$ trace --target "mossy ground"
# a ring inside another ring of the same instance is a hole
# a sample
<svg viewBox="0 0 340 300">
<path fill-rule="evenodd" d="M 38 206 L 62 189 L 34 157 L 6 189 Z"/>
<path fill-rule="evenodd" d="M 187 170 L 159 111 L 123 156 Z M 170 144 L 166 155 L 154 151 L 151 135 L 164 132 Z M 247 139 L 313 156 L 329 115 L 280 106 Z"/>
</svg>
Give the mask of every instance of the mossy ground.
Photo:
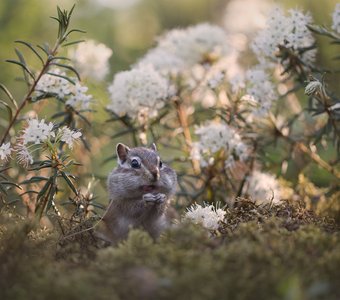
<svg viewBox="0 0 340 300">
<path fill-rule="evenodd" d="M 180 223 L 164 233 L 156 243 L 144 231 L 132 230 L 128 239 L 117 247 L 100 248 L 92 239 L 90 230 L 62 241 L 57 233 L 44 230 L 30 231 L 31 227 L 18 217 L 7 217 L 8 213 L 3 212 L 0 230 L 0 299 L 187 299 L 340 299 L 340 247 L 339 224 L 333 219 L 315 214 L 300 203 L 291 204 L 286 202 L 278 206 L 257 206 L 248 200 L 239 200 L 234 207 L 227 209 L 226 223 L 222 226 L 220 232 L 214 236 L 199 226 L 187 223 Z"/>
</svg>

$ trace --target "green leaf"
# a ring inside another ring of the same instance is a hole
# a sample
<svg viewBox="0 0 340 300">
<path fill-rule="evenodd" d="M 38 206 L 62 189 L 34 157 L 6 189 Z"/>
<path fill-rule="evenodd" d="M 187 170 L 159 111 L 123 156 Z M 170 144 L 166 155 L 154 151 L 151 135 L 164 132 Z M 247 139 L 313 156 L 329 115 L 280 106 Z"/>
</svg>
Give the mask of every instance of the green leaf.
<svg viewBox="0 0 340 300">
<path fill-rule="evenodd" d="M 1 100 L 0 99 L 0 104 L 2 104 L 7 110 L 9 118 L 9 122 L 11 122 L 13 117 L 13 115 L 11 107 L 5 102 Z"/>
<path fill-rule="evenodd" d="M 20 196 L 24 196 L 23 195 L 32 193 L 33 194 L 38 194 L 38 192 L 33 190 L 29 190 L 27 191 L 26 191 L 20 194 Z"/>
<path fill-rule="evenodd" d="M 25 180 L 22 182 L 20 183 L 23 184 L 28 184 L 44 181 L 48 181 L 49 179 L 49 178 L 41 176 L 34 176 L 29 179 Z"/>
<path fill-rule="evenodd" d="M 48 201 L 46 208 L 46 212 L 48 212 L 52 206 L 53 201 L 55 197 L 56 192 L 56 188 L 55 185 L 52 185 L 50 191 Z"/>
<path fill-rule="evenodd" d="M 75 85 L 75 82 L 66 76 L 61 75 L 49 72 L 46 73 L 49 74 L 49 75 L 62 78 L 68 81 L 72 84 Z"/>
<path fill-rule="evenodd" d="M 40 54 L 37 52 L 31 44 L 24 41 L 18 40 L 17 40 L 14 42 L 25 45 L 27 47 L 36 55 L 43 65 L 44 65 L 44 61 Z"/>
<path fill-rule="evenodd" d="M 55 56 L 51 58 L 50 61 L 57 60 L 64 60 L 71 61 L 71 59 L 67 57 L 59 56 Z"/>
<path fill-rule="evenodd" d="M 69 31 L 66 35 L 67 38 L 71 33 L 76 32 L 82 33 L 86 33 L 86 31 L 77 29 L 73 29 Z"/>
<path fill-rule="evenodd" d="M 327 36 L 333 39 L 339 39 L 339 37 L 333 33 L 328 30 L 328 29 L 322 26 L 312 25 L 307 25 L 308 29 L 313 32 L 317 34 L 324 35 L 322 36 Z"/>
<path fill-rule="evenodd" d="M 47 44 L 42 45 L 44 46 L 38 45 L 36 46 L 43 51 L 49 58 L 50 54 L 50 50 Z"/>
<path fill-rule="evenodd" d="M 61 174 L 64 179 L 68 185 L 77 196 L 78 194 L 78 192 L 75 187 L 70 178 L 69 178 L 70 176 L 65 173 L 66 172 L 60 171 Z"/>
<path fill-rule="evenodd" d="M 33 74 L 28 68 L 28 67 L 20 62 L 13 60 L 6 60 L 6 62 L 7 62 L 18 65 L 30 75 L 33 80 L 35 80 L 35 76 Z"/>
<path fill-rule="evenodd" d="M 30 171 L 36 170 L 40 170 L 45 168 L 49 168 L 53 165 L 49 164 L 43 164 L 43 165 L 28 169 Z"/>
<path fill-rule="evenodd" d="M 45 194 L 52 183 L 54 179 L 54 177 L 50 177 L 46 183 L 38 194 L 37 199 L 39 199 Z"/>
<path fill-rule="evenodd" d="M 58 63 L 51 63 L 51 65 L 53 65 L 63 68 L 65 68 L 73 72 L 77 77 L 80 82 L 81 80 L 80 75 L 78 73 L 72 66 Z"/>
<path fill-rule="evenodd" d="M 73 45 L 80 43 L 85 42 L 85 40 L 76 40 L 78 41 L 74 41 L 61 45 L 64 47 L 65 47 Z"/>
<path fill-rule="evenodd" d="M 0 84 L 0 89 L 2 89 L 8 97 L 12 103 L 15 107 L 17 110 L 18 108 L 18 106 L 16 101 L 12 95 L 6 87 L 2 84 Z"/>
<path fill-rule="evenodd" d="M 0 183 L 4 185 L 9 185 L 14 186 L 20 189 L 21 191 L 22 189 L 23 188 L 19 185 L 15 183 L 8 181 L 4 181 L 0 182 Z"/>
<path fill-rule="evenodd" d="M 7 195 L 7 191 L 4 186 L 0 183 L 0 195 L 2 193 L 6 195 Z"/>
</svg>

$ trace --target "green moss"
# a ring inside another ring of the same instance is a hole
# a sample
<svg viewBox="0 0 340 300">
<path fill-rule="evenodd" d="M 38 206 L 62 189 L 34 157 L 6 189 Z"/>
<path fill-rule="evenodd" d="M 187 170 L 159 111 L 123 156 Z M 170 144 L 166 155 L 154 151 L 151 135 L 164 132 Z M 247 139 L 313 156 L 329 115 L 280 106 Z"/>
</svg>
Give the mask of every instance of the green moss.
<svg viewBox="0 0 340 300">
<path fill-rule="evenodd" d="M 41 230 L 28 233 L 27 227 L 19 222 L 12 230 L 2 224 L 0 228 L 1 235 L 0 270 L 2 299 L 178 299 L 339 299 L 338 286 L 340 282 L 340 240 L 338 227 L 331 219 L 317 216 L 300 205 L 292 205 L 287 202 L 279 206 L 257 206 L 247 201 L 242 201 L 227 213 L 227 222 L 223 225 L 220 233 L 213 237 L 200 226 L 184 222 L 168 230 L 155 242 L 145 232 L 137 230 L 131 231 L 128 239 L 117 247 L 97 248 L 92 243 L 91 256 L 84 244 L 85 239 L 73 239 L 56 247 L 59 237 Z M 58 256 L 61 247 L 63 255 Z"/>
</svg>

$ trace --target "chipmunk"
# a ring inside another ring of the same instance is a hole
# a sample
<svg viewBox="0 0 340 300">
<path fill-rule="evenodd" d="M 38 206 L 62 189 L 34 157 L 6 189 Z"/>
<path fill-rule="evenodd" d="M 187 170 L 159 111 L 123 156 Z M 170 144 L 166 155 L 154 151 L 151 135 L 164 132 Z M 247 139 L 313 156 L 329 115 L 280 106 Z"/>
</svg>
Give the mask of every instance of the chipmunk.
<svg viewBox="0 0 340 300">
<path fill-rule="evenodd" d="M 112 170 L 108 177 L 107 184 L 110 202 L 99 227 L 96 231 L 96 236 L 109 242 L 115 244 L 127 237 L 130 228 L 142 228 L 148 232 L 153 238 L 157 238 L 160 234 L 169 224 L 167 213 L 170 197 L 175 193 L 177 181 L 177 177 L 175 171 L 162 162 L 157 152 L 156 144 L 152 144 L 150 148 L 141 147 L 131 148 L 119 142 L 116 148 L 118 163 L 118 167 Z"/>
</svg>

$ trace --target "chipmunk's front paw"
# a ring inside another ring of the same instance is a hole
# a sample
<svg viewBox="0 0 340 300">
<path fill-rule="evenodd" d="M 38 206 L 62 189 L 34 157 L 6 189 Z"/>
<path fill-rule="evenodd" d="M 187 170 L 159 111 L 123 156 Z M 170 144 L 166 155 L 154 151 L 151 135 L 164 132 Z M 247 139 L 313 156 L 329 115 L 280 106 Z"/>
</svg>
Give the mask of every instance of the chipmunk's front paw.
<svg viewBox="0 0 340 300">
<path fill-rule="evenodd" d="M 166 201 L 166 195 L 161 193 L 154 194 L 150 193 L 148 193 L 143 195 L 143 200 L 147 202 L 147 203 L 160 204 Z"/>
</svg>

